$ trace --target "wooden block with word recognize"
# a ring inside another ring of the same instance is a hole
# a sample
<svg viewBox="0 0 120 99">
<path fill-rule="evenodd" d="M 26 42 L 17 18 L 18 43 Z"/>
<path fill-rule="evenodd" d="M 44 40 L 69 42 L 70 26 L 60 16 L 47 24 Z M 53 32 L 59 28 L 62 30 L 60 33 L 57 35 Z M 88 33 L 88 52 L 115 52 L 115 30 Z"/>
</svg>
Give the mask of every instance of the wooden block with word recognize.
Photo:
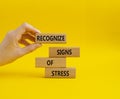
<svg viewBox="0 0 120 99">
<path fill-rule="evenodd" d="M 52 43 L 50 44 L 55 43 L 55 44 L 58 43 L 66 43 L 66 35 L 64 34 L 48 34 L 50 33 L 46 34 L 43 33 L 43 34 L 36 35 L 35 41 L 37 42 L 35 43 Z"/>
<path fill-rule="evenodd" d="M 66 58 L 36 58 L 36 67 L 52 67 L 50 68 L 55 67 L 66 67 Z"/>
<path fill-rule="evenodd" d="M 49 50 L 49 57 L 58 57 L 56 58 L 63 57 L 79 57 L 80 55 L 80 48 L 78 47 L 50 47 Z"/>
<path fill-rule="evenodd" d="M 74 68 L 45 68 L 45 77 L 48 78 L 75 78 L 76 76 L 76 69 Z"/>
</svg>

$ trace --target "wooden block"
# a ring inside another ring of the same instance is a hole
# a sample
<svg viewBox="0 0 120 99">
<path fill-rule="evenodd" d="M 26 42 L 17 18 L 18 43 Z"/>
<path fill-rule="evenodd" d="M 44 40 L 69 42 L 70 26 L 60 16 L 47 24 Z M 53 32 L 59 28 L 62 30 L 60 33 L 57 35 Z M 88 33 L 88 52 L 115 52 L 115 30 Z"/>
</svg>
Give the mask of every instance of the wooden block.
<svg viewBox="0 0 120 99">
<path fill-rule="evenodd" d="M 66 67 L 66 58 L 36 58 L 36 67 Z"/>
<path fill-rule="evenodd" d="M 58 57 L 56 58 L 63 57 L 80 57 L 80 48 L 78 47 L 50 47 L 49 50 L 49 57 Z"/>
<path fill-rule="evenodd" d="M 36 35 L 36 41 L 35 39 L 36 43 L 52 43 L 50 44 L 54 43 L 56 44 L 57 43 L 66 43 L 66 35 L 64 34 L 51 34 L 47 33 L 49 34 L 44 34 Z"/>
<path fill-rule="evenodd" d="M 45 68 L 45 77 L 48 78 L 75 78 L 76 74 L 76 69 L 74 68 Z"/>
</svg>

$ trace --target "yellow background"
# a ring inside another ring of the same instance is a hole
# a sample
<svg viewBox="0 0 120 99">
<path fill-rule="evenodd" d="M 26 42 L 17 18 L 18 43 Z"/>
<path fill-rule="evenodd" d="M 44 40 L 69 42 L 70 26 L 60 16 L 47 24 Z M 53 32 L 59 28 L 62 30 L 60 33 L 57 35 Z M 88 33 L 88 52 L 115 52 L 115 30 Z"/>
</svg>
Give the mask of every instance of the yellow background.
<svg viewBox="0 0 120 99">
<path fill-rule="evenodd" d="M 67 44 L 45 44 L 40 48 L 34 52 L 21 58 L 14 62 L 3 67 L 0 67 L 0 99 L 120 99 L 120 38 L 120 0 L 18 0 L 0 0 L 0 42 L 2 41 L 6 33 L 11 30 L 15 29 L 19 26 L 24 22 L 28 22 L 37 28 L 42 32 L 63 32 L 67 34 Z M 67 58 L 67 67 L 75 67 L 77 71 L 76 79 L 48 79 L 44 78 L 44 69 L 39 68 L 35 68 L 35 57 L 48 57 L 48 48 L 54 46 L 77 46 L 81 48 L 81 54 L 80 58 Z"/>
</svg>

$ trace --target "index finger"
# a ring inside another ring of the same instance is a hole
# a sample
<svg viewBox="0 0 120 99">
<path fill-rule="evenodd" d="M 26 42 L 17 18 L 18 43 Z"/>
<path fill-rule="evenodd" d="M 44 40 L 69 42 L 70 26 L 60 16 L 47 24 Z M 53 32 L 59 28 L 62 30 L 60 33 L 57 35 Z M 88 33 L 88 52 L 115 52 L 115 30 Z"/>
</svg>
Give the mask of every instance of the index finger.
<svg viewBox="0 0 120 99">
<path fill-rule="evenodd" d="M 19 26 L 16 30 L 16 32 L 20 34 L 23 34 L 28 32 L 34 35 L 36 35 L 36 33 L 40 33 L 40 31 L 39 30 L 35 28 L 31 25 L 27 23 L 22 24 L 20 27 Z"/>
</svg>

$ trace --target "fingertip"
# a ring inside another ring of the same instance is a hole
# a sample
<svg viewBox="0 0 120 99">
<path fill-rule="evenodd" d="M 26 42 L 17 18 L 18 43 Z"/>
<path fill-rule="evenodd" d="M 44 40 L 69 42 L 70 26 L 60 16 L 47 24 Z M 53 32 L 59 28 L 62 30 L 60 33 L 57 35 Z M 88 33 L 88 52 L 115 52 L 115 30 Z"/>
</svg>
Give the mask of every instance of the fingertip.
<svg viewBox="0 0 120 99">
<path fill-rule="evenodd" d="M 42 32 L 38 29 L 36 29 L 36 33 L 40 33 Z"/>
<path fill-rule="evenodd" d="M 37 32 L 34 34 L 39 35 L 40 35 L 41 32 Z"/>
<path fill-rule="evenodd" d="M 35 46 L 37 47 L 41 47 L 42 45 L 43 44 L 36 43 Z"/>
</svg>

